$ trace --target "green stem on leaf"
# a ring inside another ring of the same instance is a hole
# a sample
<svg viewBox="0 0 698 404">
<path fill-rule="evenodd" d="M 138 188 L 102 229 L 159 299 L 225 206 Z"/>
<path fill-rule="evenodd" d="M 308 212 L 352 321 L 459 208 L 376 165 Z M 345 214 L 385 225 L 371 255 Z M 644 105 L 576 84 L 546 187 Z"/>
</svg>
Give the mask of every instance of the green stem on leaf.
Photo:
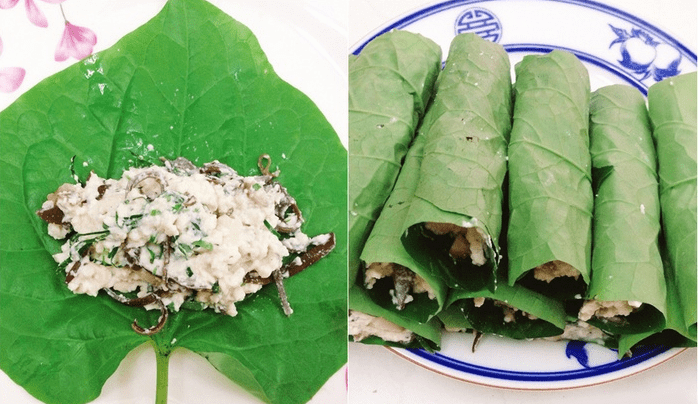
<svg viewBox="0 0 698 404">
<path fill-rule="evenodd" d="M 165 350 L 158 347 L 154 340 L 153 340 L 156 356 L 156 397 L 155 404 L 167 404 L 168 400 L 168 374 L 169 372 L 168 367 L 171 350 Z"/>
</svg>

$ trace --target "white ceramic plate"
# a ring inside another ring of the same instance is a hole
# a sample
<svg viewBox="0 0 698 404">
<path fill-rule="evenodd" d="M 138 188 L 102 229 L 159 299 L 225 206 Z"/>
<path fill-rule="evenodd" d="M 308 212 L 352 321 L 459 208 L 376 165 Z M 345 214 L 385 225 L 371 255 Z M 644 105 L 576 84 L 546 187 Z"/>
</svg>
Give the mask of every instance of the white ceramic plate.
<svg viewBox="0 0 698 404">
<path fill-rule="evenodd" d="M 696 70 L 696 53 L 657 26 L 621 10 L 596 2 L 575 0 L 452 0 L 429 4 L 381 26 L 363 39 L 349 51 L 357 55 L 373 37 L 393 29 L 402 29 L 422 34 L 438 43 L 446 56 L 452 38 L 458 33 L 473 32 L 502 45 L 510 54 L 512 67 L 526 54 L 547 52 L 557 48 L 574 52 L 589 69 L 592 89 L 615 83 L 630 84 L 646 94 L 648 87 L 665 77 Z M 533 390 L 565 389 L 600 384 L 629 376 L 668 360 L 684 350 L 653 347 L 637 353 L 634 357 L 618 361 L 616 352 L 593 344 L 538 341 L 518 341 L 490 336 L 483 338 L 475 354 L 471 353 L 472 335 L 445 334 L 440 353 L 430 353 L 423 350 L 390 349 L 396 354 L 427 369 L 457 379 L 493 387 Z"/>
<path fill-rule="evenodd" d="M 255 1 L 233 0 L 209 0 L 215 5 L 247 26 L 254 32 L 277 73 L 284 79 L 308 95 L 320 108 L 346 145 L 347 141 L 346 66 L 346 10 L 344 0 L 261 0 Z M 0 110 L 4 109 L 23 93 L 48 76 L 65 68 L 77 61 L 54 62 L 54 51 L 61 37 L 63 22 L 58 5 L 35 1 L 48 20 L 48 28 L 33 26 L 25 15 L 24 1 L 20 1 L 14 8 L 7 10 L 0 9 L 0 35 L 4 49 L 0 57 L 0 67 L 19 66 L 28 71 L 20 88 L 13 93 L 0 93 Z M 63 4 L 66 16 L 71 23 L 89 28 L 97 34 L 96 52 L 107 48 L 155 16 L 165 4 L 165 0 L 67 0 Z M 217 371 L 203 358 L 187 350 L 174 350 L 169 367 L 169 404 L 185 404 L 203 402 L 258 404 L 262 402 L 243 390 Z M 128 354 L 115 373 L 107 381 L 100 396 L 92 403 L 97 404 L 152 404 L 155 400 L 155 357 L 151 347 L 147 343 Z M 310 403 L 346 403 L 345 368 L 341 368 L 319 391 Z M 0 402 L 7 404 L 40 404 L 4 373 L 0 371 Z"/>
</svg>

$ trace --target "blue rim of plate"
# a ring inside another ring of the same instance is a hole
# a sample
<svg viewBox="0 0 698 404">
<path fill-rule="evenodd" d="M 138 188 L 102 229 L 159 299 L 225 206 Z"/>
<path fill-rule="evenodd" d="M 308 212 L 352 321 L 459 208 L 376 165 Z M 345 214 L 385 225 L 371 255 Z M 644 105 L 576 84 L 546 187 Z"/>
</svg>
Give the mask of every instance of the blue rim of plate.
<svg viewBox="0 0 698 404">
<path fill-rule="evenodd" d="M 566 371 L 542 372 L 528 372 L 497 369 L 472 364 L 448 357 L 437 352 L 430 353 L 422 349 L 406 349 L 414 355 L 450 369 L 479 376 L 518 382 L 551 382 L 576 380 L 599 376 L 629 368 L 666 352 L 673 348 L 659 345 L 640 347 L 631 357 L 598 366 Z"/>
<path fill-rule="evenodd" d="M 555 382 L 585 379 L 601 376 L 633 367 L 674 349 L 664 345 L 652 345 L 639 348 L 631 357 L 592 367 L 585 367 L 576 370 L 545 372 L 528 372 L 497 369 L 465 362 L 446 356 L 437 352 L 432 353 L 422 349 L 406 349 L 415 356 L 452 370 L 479 376 L 508 381 L 523 382 Z M 599 67 L 612 73 L 638 89 L 643 95 L 647 96 L 647 86 L 627 72 L 598 57 L 573 49 L 545 44 L 522 43 L 502 45 L 508 53 L 546 53 L 556 49 L 564 49 L 576 55 L 580 60 Z M 670 44 L 695 65 L 697 61 L 696 53 L 659 28 L 648 22 L 616 8 L 593 1 L 585 0 L 543 0 L 580 6 L 603 12 L 631 23 L 651 32 Z M 450 0 L 428 6 L 403 17 L 382 28 L 360 43 L 351 53 L 357 56 L 367 44 L 378 36 L 394 29 L 401 29 L 420 20 L 448 9 L 468 5 L 475 5 L 499 0 Z"/>
</svg>

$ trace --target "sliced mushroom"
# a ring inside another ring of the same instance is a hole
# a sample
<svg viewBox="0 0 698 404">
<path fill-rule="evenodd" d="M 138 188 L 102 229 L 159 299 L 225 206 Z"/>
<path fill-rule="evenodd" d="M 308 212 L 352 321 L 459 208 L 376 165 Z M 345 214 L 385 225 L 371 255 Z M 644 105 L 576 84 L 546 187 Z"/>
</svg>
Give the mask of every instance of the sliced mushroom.
<svg viewBox="0 0 698 404">
<path fill-rule="evenodd" d="M 150 336 L 162 330 L 168 318 L 168 309 L 160 298 L 154 292 L 141 298 L 129 299 L 124 296 L 117 293 L 112 288 L 104 289 L 109 296 L 121 303 L 131 307 L 143 307 L 150 304 L 157 304 L 161 313 L 156 324 L 154 326 L 147 328 L 142 328 L 135 318 L 131 326 L 135 332 L 141 335 Z"/>
<path fill-rule="evenodd" d="M 193 173 L 198 171 L 197 167 L 189 160 L 183 157 L 177 157 L 176 159 L 172 160 L 161 158 L 167 170 L 172 173 L 179 175 L 183 173 L 189 175 Z"/>
<path fill-rule="evenodd" d="M 287 197 L 287 198 L 283 200 L 281 204 L 277 205 L 276 210 L 276 216 L 280 219 L 278 223 L 274 229 L 281 233 L 291 234 L 297 231 L 302 224 L 304 220 L 301 212 L 297 205 L 295 200 L 287 194 L 286 189 L 282 187 L 282 189 Z M 296 219 L 289 223 L 286 220 L 288 208 L 292 209 Z"/>
<path fill-rule="evenodd" d="M 394 264 L 394 271 L 392 277 L 393 277 L 396 303 L 397 309 L 400 310 L 404 309 L 411 290 L 415 281 L 415 273 L 402 265 Z"/>
<path fill-rule="evenodd" d="M 155 302 L 159 306 L 161 314 L 159 316 L 157 324 L 149 328 L 145 329 L 138 325 L 136 318 L 131 325 L 133 330 L 140 335 L 149 336 L 157 333 L 163 329 L 166 322 L 168 318 L 168 310 L 160 298 L 155 295 L 152 296 L 156 296 Z"/>
<path fill-rule="evenodd" d="M 155 171 L 145 171 L 132 178 L 127 185 L 127 191 L 130 191 L 134 188 L 138 187 L 141 193 L 149 199 L 152 200 L 164 192 L 166 185 L 166 181 L 160 174 Z"/>
<path fill-rule="evenodd" d="M 476 330 L 474 330 L 474 338 L 471 349 L 472 353 L 475 353 L 476 350 L 478 345 L 484 334 Z"/>
<path fill-rule="evenodd" d="M 81 265 L 81 261 L 75 261 L 71 267 L 66 273 L 66 276 L 65 283 L 68 284 L 72 281 L 77 274 L 77 272 Z"/>
<path fill-rule="evenodd" d="M 283 266 L 280 270 L 280 272 L 288 277 L 292 276 L 302 271 L 315 263 L 330 253 L 334 248 L 336 244 L 336 241 L 334 233 L 328 233 L 328 239 L 325 243 L 315 246 L 299 255 L 296 259 Z M 263 278 L 253 271 L 246 274 L 244 278 L 244 282 L 266 285 L 272 282 L 272 277 Z"/>
<path fill-rule="evenodd" d="M 272 273 L 273 278 L 277 287 L 279 296 L 283 310 L 286 316 L 289 316 L 294 312 L 290 306 L 283 283 L 283 276 L 280 270 L 274 270 Z"/>
<path fill-rule="evenodd" d="M 263 176 L 268 177 L 267 182 L 271 181 L 274 177 L 275 179 L 278 175 L 278 171 L 273 173 L 269 171 L 272 163 L 271 157 L 267 154 L 261 154 L 258 159 L 258 167 Z M 266 160 L 266 165 L 263 164 Z"/>
</svg>

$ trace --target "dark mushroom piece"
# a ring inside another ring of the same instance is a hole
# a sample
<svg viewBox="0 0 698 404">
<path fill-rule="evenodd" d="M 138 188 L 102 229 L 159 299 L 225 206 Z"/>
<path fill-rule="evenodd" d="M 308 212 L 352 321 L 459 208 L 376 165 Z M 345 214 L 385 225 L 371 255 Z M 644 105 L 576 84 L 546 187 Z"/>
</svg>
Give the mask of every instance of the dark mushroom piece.
<svg viewBox="0 0 698 404">
<path fill-rule="evenodd" d="M 131 191 L 134 187 L 140 187 L 140 192 L 149 199 L 152 200 L 164 192 L 167 183 L 160 173 L 153 170 L 140 173 L 130 180 L 127 185 L 127 191 Z M 144 182 L 149 179 L 152 179 L 159 187 L 159 192 L 149 183 Z"/>
<path fill-rule="evenodd" d="M 394 264 L 394 271 L 392 277 L 393 277 L 396 303 L 398 311 L 404 309 L 407 302 L 407 298 L 415 282 L 415 273 L 402 265 Z"/>
<path fill-rule="evenodd" d="M 65 283 L 68 284 L 72 281 L 77 274 L 77 272 L 81 265 L 81 261 L 75 261 L 71 267 L 66 273 L 66 276 Z"/>
<path fill-rule="evenodd" d="M 278 176 L 278 172 L 271 173 L 269 170 L 272 162 L 271 157 L 267 154 L 261 154 L 258 159 L 258 167 L 261 173 L 266 177 L 270 177 L 268 181 Z M 265 160 L 267 163 L 266 165 L 262 165 Z"/>
<path fill-rule="evenodd" d="M 284 285 L 283 284 L 283 276 L 279 269 L 272 271 L 272 276 L 276 284 L 278 291 L 279 297 L 281 301 L 282 308 L 286 316 L 290 316 L 293 312 L 292 308 L 290 307 Z"/>
<path fill-rule="evenodd" d="M 325 243 L 318 245 L 304 252 L 296 259 L 285 265 L 281 268 L 272 272 L 272 276 L 267 278 L 262 278 L 252 272 L 246 274 L 244 281 L 263 285 L 271 283 L 272 278 L 276 284 L 284 313 L 289 317 L 293 311 L 289 303 L 283 282 L 284 274 L 288 277 L 295 275 L 311 265 L 315 263 L 328 254 L 334 249 L 336 242 L 334 233 L 328 233 L 328 239 Z M 299 258 L 300 262 L 297 262 Z"/>
<path fill-rule="evenodd" d="M 149 336 L 161 331 L 167 321 L 169 312 L 167 308 L 160 298 L 160 297 L 153 293 L 150 294 L 141 298 L 129 299 L 124 296 L 117 293 L 110 288 L 104 289 L 109 296 L 121 303 L 131 307 L 143 307 L 149 304 L 157 303 L 161 313 L 156 324 L 154 326 L 147 328 L 142 328 L 135 318 L 131 325 L 134 331 L 140 335 Z"/>
<path fill-rule="evenodd" d="M 471 349 L 472 353 L 475 353 L 477 347 L 480 341 L 484 334 L 476 330 L 474 330 L 474 338 L 473 343 Z"/>
<path fill-rule="evenodd" d="M 294 198 L 290 196 L 286 188 L 277 183 L 277 185 L 284 196 L 280 203 L 276 206 L 275 213 L 279 219 L 279 223 L 275 226 L 275 230 L 281 233 L 291 234 L 299 229 L 304 220 L 301 212 Z M 269 171 L 272 163 L 271 157 L 267 154 L 261 154 L 258 159 L 258 167 L 263 176 L 266 184 L 270 184 L 278 175 L 278 171 L 273 173 Z M 286 215 L 290 207 L 297 218 L 293 224 L 289 225 L 286 221 Z M 266 166 L 264 163 L 266 160 Z"/>
<path fill-rule="evenodd" d="M 282 267 L 279 271 L 283 274 L 288 274 L 288 277 L 292 276 L 302 271 L 330 253 L 334 249 L 336 242 L 334 233 L 329 233 L 327 242 L 316 246 L 300 254 L 297 259 L 290 262 Z M 271 283 L 272 277 L 261 278 L 256 272 L 249 272 L 244 276 L 244 281 L 248 283 L 252 283 L 264 285 Z"/>
<path fill-rule="evenodd" d="M 281 233 L 291 234 L 297 231 L 300 227 L 304 220 L 295 200 L 289 196 L 285 188 L 281 187 L 282 190 L 286 197 L 276 208 L 276 215 L 280 220 L 274 229 Z M 297 219 L 292 225 L 286 224 L 286 213 L 290 207 L 291 208 Z"/>
<path fill-rule="evenodd" d="M 54 202 L 51 207 L 38 210 L 36 213 L 41 219 L 48 223 L 53 224 L 63 224 L 64 213 Z"/>
</svg>

